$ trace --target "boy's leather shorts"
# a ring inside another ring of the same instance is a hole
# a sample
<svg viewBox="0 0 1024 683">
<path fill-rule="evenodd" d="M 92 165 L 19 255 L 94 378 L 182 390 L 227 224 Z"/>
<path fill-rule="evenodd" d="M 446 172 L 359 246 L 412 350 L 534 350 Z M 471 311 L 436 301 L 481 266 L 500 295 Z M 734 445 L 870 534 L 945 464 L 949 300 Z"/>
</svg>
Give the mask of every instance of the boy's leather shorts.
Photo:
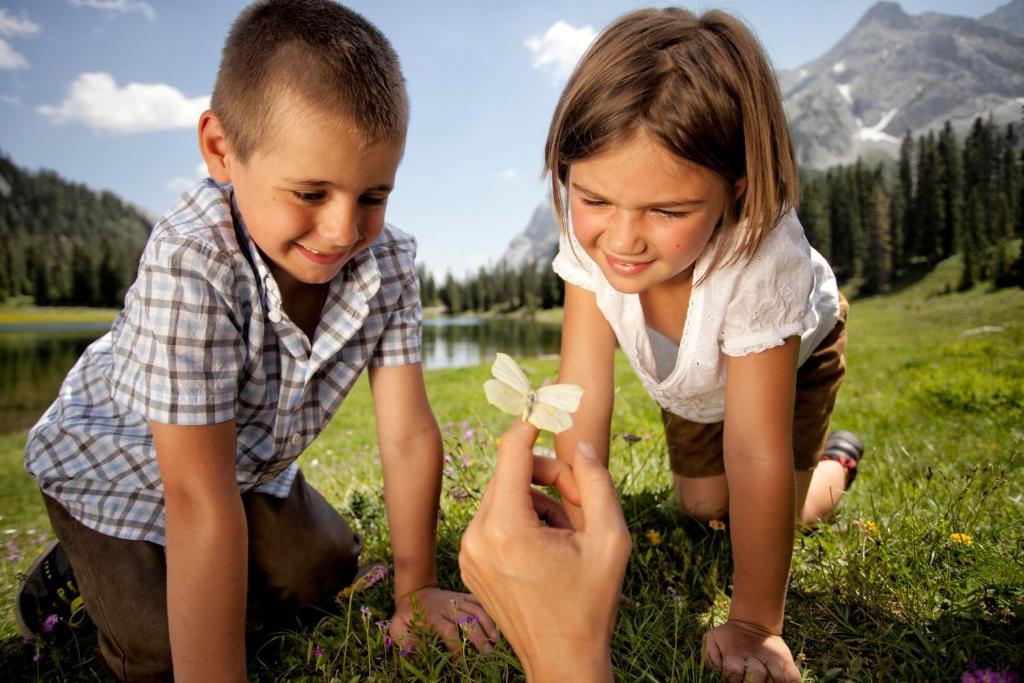
<svg viewBox="0 0 1024 683">
<path fill-rule="evenodd" d="M 307 482 L 300 470 L 286 499 L 249 491 L 241 496 L 247 520 L 249 561 L 246 630 L 250 637 L 282 624 L 293 624 L 298 609 L 332 601 L 339 590 L 350 584 L 355 574 L 362 542 L 332 506 Z M 153 542 L 125 540 L 102 534 L 76 521 L 55 499 L 42 495 L 54 531 L 68 555 L 89 616 L 97 626 L 98 646 L 105 664 L 118 679 L 126 681 L 169 681 L 173 679 L 167 610 L 166 561 L 164 547 Z"/>
<path fill-rule="evenodd" d="M 839 319 L 834 327 L 797 372 L 793 432 L 794 470 L 802 471 L 814 469 L 826 443 L 830 419 L 836 396 L 845 374 L 846 321 L 849 303 L 841 293 Z M 675 475 L 694 478 L 720 475 L 724 473 L 723 446 L 723 422 L 706 424 L 693 422 L 661 409 L 671 469 Z"/>
</svg>

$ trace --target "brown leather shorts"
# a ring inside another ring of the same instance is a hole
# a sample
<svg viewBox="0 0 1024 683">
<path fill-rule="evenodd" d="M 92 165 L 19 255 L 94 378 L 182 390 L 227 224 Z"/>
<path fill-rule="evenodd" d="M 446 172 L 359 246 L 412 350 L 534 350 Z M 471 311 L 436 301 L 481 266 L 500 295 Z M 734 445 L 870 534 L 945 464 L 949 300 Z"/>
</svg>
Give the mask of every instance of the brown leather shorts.
<svg viewBox="0 0 1024 683">
<path fill-rule="evenodd" d="M 846 321 L 849 303 L 841 293 L 839 319 L 834 327 L 797 372 L 794 412 L 793 437 L 794 466 L 796 470 L 809 470 L 815 467 L 826 442 L 830 419 L 836 396 L 845 374 Z M 724 474 L 723 445 L 723 423 L 696 423 L 661 409 L 671 470 L 678 475 L 686 477 L 708 477 Z"/>
</svg>

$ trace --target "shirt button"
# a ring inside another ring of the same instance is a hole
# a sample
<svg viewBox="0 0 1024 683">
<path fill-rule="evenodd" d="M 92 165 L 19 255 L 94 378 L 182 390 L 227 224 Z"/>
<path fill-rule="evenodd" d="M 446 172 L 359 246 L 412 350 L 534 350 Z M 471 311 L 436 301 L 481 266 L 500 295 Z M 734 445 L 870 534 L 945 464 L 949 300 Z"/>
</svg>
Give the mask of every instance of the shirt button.
<svg viewBox="0 0 1024 683">
<path fill-rule="evenodd" d="M 302 438 L 301 434 L 294 434 L 291 438 L 291 442 L 293 446 L 298 446 L 302 443 Z"/>
<path fill-rule="evenodd" d="M 276 310 L 273 310 L 268 313 L 268 317 L 270 321 L 274 323 L 278 323 L 282 321 L 282 316 L 280 312 Z"/>
</svg>

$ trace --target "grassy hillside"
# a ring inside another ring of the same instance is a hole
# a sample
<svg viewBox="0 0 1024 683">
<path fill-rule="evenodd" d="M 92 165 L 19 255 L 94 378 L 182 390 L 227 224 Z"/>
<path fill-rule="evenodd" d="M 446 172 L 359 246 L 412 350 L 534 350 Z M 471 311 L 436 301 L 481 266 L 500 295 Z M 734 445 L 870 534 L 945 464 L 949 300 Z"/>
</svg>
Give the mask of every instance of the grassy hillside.
<svg viewBox="0 0 1024 683">
<path fill-rule="evenodd" d="M 957 680 L 971 665 L 1000 671 L 1024 667 L 1024 535 L 1022 515 L 1024 420 L 1024 293 L 1020 289 L 943 294 L 959 275 L 958 264 L 950 261 L 899 293 L 853 302 L 849 321 L 848 378 L 840 395 L 834 424 L 861 433 L 869 449 L 864 467 L 833 525 L 797 539 L 784 633 L 808 680 Z M 614 658 L 619 680 L 715 680 L 699 667 L 700 633 L 727 613 L 730 569 L 728 535 L 679 520 L 668 494 L 669 477 L 657 413 L 620 356 L 612 470 L 619 484 L 635 546 L 614 643 Z M 372 621 L 389 617 L 390 581 L 340 604 L 340 616 L 327 616 L 319 625 L 284 633 L 252 656 L 250 674 L 266 680 L 502 680 L 522 676 L 508 647 L 456 660 L 429 644 L 405 658 L 388 649 Z M 440 545 L 442 582 L 457 586 L 457 542 L 491 470 L 495 440 L 508 421 L 482 401 L 488 367 L 428 372 L 428 387 L 451 457 L 445 480 Z M 0 527 L 6 558 L 0 571 L 2 656 L 11 676 L 53 678 L 97 676 L 88 641 L 69 648 L 35 648 L 18 639 L 10 614 L 17 572 L 24 570 L 48 532 L 38 495 L 20 466 L 24 433 L 0 438 Z M 368 540 L 367 560 L 389 559 L 370 401 L 364 380 L 335 421 L 301 459 L 309 479 L 350 516 Z M 537 383 L 557 372 L 555 361 L 525 361 Z M 358 609 L 366 604 L 373 618 L 364 622 Z"/>
</svg>

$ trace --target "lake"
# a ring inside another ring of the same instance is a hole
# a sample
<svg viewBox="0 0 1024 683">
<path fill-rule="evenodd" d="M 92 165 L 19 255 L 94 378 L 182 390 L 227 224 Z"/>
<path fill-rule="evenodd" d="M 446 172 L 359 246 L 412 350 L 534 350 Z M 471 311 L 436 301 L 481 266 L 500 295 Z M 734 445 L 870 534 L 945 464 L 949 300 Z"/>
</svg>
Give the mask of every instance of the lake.
<svg viewBox="0 0 1024 683">
<path fill-rule="evenodd" d="M 32 325 L 0 324 L 0 434 L 25 429 L 31 426 L 53 400 L 64 377 L 87 346 L 109 329 L 109 323 L 45 323 Z M 518 358 L 558 353 L 560 341 L 560 326 L 521 320 L 459 317 L 426 319 L 423 328 L 423 362 L 426 369 L 466 367 L 490 361 L 498 350 Z"/>
</svg>

